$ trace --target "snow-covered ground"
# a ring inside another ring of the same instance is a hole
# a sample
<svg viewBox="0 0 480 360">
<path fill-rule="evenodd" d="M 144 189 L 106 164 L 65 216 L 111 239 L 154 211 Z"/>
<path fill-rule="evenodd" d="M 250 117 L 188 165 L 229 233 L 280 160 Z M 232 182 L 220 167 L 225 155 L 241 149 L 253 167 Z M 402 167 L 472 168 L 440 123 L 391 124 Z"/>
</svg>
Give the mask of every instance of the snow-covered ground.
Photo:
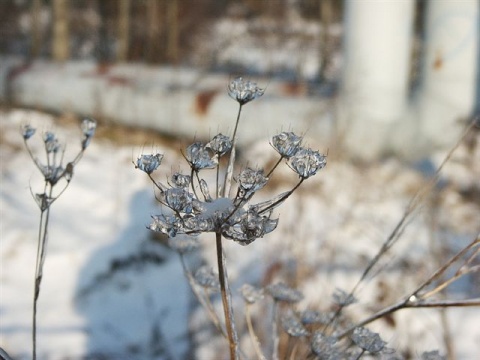
<svg viewBox="0 0 480 360">
<path fill-rule="evenodd" d="M 226 358 L 227 343 L 215 334 L 197 328 L 205 319 L 204 311 L 196 305 L 176 254 L 154 241 L 145 226 L 159 210 L 148 178 L 132 166 L 132 160 L 143 151 L 158 150 L 165 153 L 162 176 L 166 177 L 183 162 L 178 143 L 164 142 L 146 133 L 133 143 L 127 128 L 123 137 L 111 139 L 115 129 L 102 127 L 76 169 L 71 185 L 53 206 L 47 256 L 39 303 L 38 328 L 38 348 L 41 359 L 181 359 L 193 357 L 203 360 Z M 329 310 L 332 292 L 337 288 L 348 290 L 399 220 L 412 196 L 426 181 L 422 174 L 394 159 L 368 166 L 354 165 L 339 156 L 334 150 L 330 151 L 328 166 L 296 192 L 279 210 L 280 222 L 277 231 L 245 247 L 227 241 L 226 251 L 240 333 L 243 334 L 243 309 L 238 290 L 243 283 L 263 285 L 280 280 L 299 287 L 306 298 L 298 305 L 299 309 Z M 22 124 L 30 123 L 42 131 L 53 130 L 68 143 L 66 159 L 80 147 L 80 131 L 71 123 L 55 123 L 51 116 L 32 111 L 5 110 L 0 113 L 1 138 L 0 241 L 0 346 L 16 359 L 29 359 L 31 350 L 31 325 L 34 269 L 39 211 L 30 193 L 42 187 L 40 175 L 25 151 L 19 129 Z M 480 207 L 478 199 L 480 172 L 480 145 L 477 132 L 475 147 L 462 147 L 446 168 L 442 185 L 409 223 L 402 237 L 382 263 L 383 269 L 375 279 L 365 283 L 358 295 L 359 303 L 352 308 L 352 317 L 358 320 L 393 302 L 413 289 L 435 269 L 451 249 L 458 249 L 479 233 Z M 370 325 L 394 348 L 410 351 L 414 358 L 426 350 L 445 350 L 444 331 L 451 333 L 453 348 L 459 360 L 479 358 L 480 308 L 447 309 L 445 319 L 438 310 L 404 310 L 394 315 L 391 322 L 378 321 Z M 242 161 L 260 165 L 274 160 L 273 151 L 266 139 L 241 152 Z M 265 197 L 291 188 L 296 178 L 285 165 L 275 173 Z M 466 279 L 449 294 L 455 297 L 478 297 L 480 293 L 478 274 Z M 206 236 L 201 252 L 203 261 L 215 268 L 214 242 Z M 260 329 L 269 305 L 266 301 L 252 310 Z M 246 353 L 252 356 L 249 339 L 242 334 L 241 342 Z M 270 338 L 259 330 L 259 336 L 268 350 Z M 325 146 L 310 139 L 309 145 L 323 150 Z M 439 164 L 440 155 L 428 164 Z"/>
</svg>

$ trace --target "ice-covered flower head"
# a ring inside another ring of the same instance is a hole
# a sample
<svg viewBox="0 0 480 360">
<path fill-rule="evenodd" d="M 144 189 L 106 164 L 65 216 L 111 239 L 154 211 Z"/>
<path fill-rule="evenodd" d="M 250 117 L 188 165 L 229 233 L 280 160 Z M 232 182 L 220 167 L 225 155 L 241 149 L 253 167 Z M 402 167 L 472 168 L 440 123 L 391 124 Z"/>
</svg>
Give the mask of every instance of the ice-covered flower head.
<svg viewBox="0 0 480 360">
<path fill-rule="evenodd" d="M 82 121 L 81 127 L 84 137 L 82 141 L 82 149 L 85 149 L 90 143 L 90 142 L 94 135 L 96 130 L 97 124 L 95 120 L 88 118 L 87 118 Z"/>
<path fill-rule="evenodd" d="M 302 148 L 298 150 L 294 156 L 290 158 L 289 166 L 302 178 L 306 179 L 313 175 L 315 175 L 317 171 L 325 167 L 327 162 L 326 156 L 315 150 Z"/>
<path fill-rule="evenodd" d="M 263 95 L 264 94 L 264 90 L 258 87 L 257 84 L 248 80 L 246 81 L 241 77 L 239 77 L 232 81 L 231 81 L 228 87 L 228 93 L 231 98 L 235 100 L 241 105 L 243 105 Z"/>
<path fill-rule="evenodd" d="M 300 146 L 301 140 L 302 142 L 302 137 L 298 136 L 292 132 L 282 132 L 272 138 L 272 142 L 271 144 L 278 153 L 283 157 L 287 159 L 295 155 Z"/>
</svg>

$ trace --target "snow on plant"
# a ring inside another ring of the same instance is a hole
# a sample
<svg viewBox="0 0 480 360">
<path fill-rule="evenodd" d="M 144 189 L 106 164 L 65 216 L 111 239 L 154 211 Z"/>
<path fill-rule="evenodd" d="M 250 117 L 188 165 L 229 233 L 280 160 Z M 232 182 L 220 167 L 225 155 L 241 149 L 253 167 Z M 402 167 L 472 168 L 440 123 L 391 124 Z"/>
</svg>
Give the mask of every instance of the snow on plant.
<svg viewBox="0 0 480 360">
<path fill-rule="evenodd" d="M 169 210 L 154 216 L 149 228 L 154 231 L 165 234 L 172 239 L 180 235 L 182 242 L 188 241 L 195 242 L 195 238 L 202 233 L 215 233 L 217 249 L 218 274 L 231 359 L 237 359 L 239 355 L 238 340 L 233 319 L 233 312 L 225 259 L 222 246 L 223 239 L 231 240 L 245 246 L 275 230 L 279 220 L 274 217 L 274 210 L 279 206 L 306 180 L 326 166 L 327 157 L 319 152 L 302 146 L 302 137 L 290 132 L 284 132 L 272 138 L 271 144 L 280 156 L 278 162 L 267 173 L 262 169 L 246 167 L 233 177 L 236 137 L 243 106 L 263 95 L 264 91 L 255 84 L 240 77 L 230 82 L 227 94 L 239 104 L 234 130 L 231 137 L 221 134 L 216 135 L 207 143 L 195 142 L 187 147 L 183 155 L 190 168 L 190 174 L 174 173 L 168 183 L 164 184 L 153 178 L 152 174 L 161 164 L 163 154 L 143 154 L 136 160 L 135 167 L 145 172 L 152 180 L 159 192 L 157 200 Z M 283 160 L 299 177 L 298 183 L 290 190 L 263 202 L 254 202 L 254 195 L 266 186 L 272 173 Z M 201 176 L 201 172 L 207 169 L 216 169 L 216 180 L 214 185 L 208 184 Z M 222 171 L 220 159 L 229 154 L 227 169 Z M 231 196 L 232 179 L 236 181 L 237 187 Z M 176 245 L 182 249 L 187 246 Z M 219 179 L 223 172 L 225 177 Z"/>
<path fill-rule="evenodd" d="M 81 159 L 84 153 L 91 141 L 95 133 L 96 127 L 96 121 L 91 119 L 84 119 L 81 125 L 83 136 L 80 149 L 76 156 L 69 162 L 65 164 L 65 146 L 61 143 L 53 132 L 49 131 L 44 132 L 42 137 L 45 154 L 44 161 L 40 160 L 33 152 L 29 142 L 36 133 L 36 129 L 27 124 L 22 127 L 22 134 L 26 148 L 31 158 L 42 175 L 44 179 L 44 186 L 42 192 L 32 194 L 40 210 L 40 218 L 37 253 L 35 268 L 32 326 L 32 358 L 36 360 L 37 326 L 37 306 L 43 274 L 43 269 L 47 253 L 48 231 L 51 205 L 60 197 L 67 188 L 72 179 L 75 167 Z M 57 187 L 59 190 L 55 191 Z"/>
</svg>

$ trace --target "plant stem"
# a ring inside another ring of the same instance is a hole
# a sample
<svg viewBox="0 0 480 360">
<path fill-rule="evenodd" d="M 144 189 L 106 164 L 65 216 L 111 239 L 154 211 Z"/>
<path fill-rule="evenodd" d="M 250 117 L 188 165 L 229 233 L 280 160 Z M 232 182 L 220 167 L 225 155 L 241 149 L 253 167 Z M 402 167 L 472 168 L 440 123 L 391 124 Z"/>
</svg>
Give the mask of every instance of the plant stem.
<svg viewBox="0 0 480 360">
<path fill-rule="evenodd" d="M 39 296 L 41 283 L 43 275 L 43 267 L 46 255 L 46 249 L 48 237 L 48 227 L 50 211 L 50 204 L 47 204 L 45 209 L 41 208 L 40 220 L 38 237 L 38 241 L 36 262 L 34 284 L 33 310 L 32 321 L 32 359 L 36 360 L 36 349 L 37 327 L 37 304 Z M 53 188 L 46 183 L 44 193 L 47 200 L 51 198 Z"/>
<path fill-rule="evenodd" d="M 231 183 L 233 175 L 233 168 L 235 160 L 236 135 L 239 123 L 242 108 L 242 104 L 240 104 L 237 116 L 234 130 L 232 138 L 232 149 L 231 149 L 229 161 L 225 178 L 224 186 L 223 191 L 223 197 L 228 197 L 231 185 Z"/>
<path fill-rule="evenodd" d="M 221 233 L 216 233 L 216 242 L 217 258 L 219 277 L 221 292 L 222 301 L 229 344 L 230 352 L 230 360 L 238 360 L 238 340 L 234 325 L 233 311 L 226 267 L 225 258 L 222 246 L 222 238 Z"/>
</svg>

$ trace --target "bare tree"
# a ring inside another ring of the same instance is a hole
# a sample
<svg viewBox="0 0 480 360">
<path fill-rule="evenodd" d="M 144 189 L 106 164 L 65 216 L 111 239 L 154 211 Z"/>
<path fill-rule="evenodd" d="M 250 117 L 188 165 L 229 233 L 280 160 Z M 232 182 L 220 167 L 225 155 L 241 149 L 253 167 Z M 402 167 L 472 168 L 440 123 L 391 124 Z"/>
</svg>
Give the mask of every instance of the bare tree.
<svg viewBox="0 0 480 360">
<path fill-rule="evenodd" d="M 167 52 L 167 56 L 170 61 L 175 63 L 178 61 L 179 51 L 179 32 L 178 9 L 178 0 L 169 0 L 167 6 L 167 21 L 168 27 Z"/>
<path fill-rule="evenodd" d="M 130 43 L 129 39 L 130 35 L 130 10 L 131 0 L 119 0 L 119 14 L 118 37 L 117 62 L 125 62 L 128 58 L 129 47 Z"/>
<path fill-rule="evenodd" d="M 68 24 L 69 12 L 69 0 L 53 0 L 52 4 L 53 6 L 53 33 L 52 54 L 54 61 L 65 61 L 69 58 L 70 54 L 69 41 L 69 28 Z"/>
</svg>

